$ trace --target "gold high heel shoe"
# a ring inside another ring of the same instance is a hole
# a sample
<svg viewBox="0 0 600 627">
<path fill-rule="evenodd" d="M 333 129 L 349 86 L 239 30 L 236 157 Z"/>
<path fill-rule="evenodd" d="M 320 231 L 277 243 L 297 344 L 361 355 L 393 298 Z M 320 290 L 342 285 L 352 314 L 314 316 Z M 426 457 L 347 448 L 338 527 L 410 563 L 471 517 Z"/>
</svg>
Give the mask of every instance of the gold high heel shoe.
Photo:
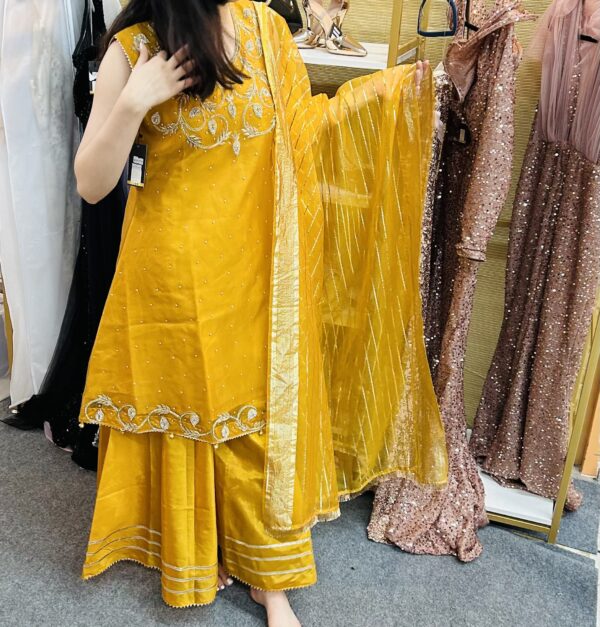
<svg viewBox="0 0 600 627">
<path fill-rule="evenodd" d="M 307 17 L 307 28 L 296 34 L 294 38 L 299 48 L 307 48 L 324 47 L 332 54 L 363 57 L 367 55 L 367 50 L 357 41 L 342 32 L 342 25 L 349 8 L 349 0 L 333 0 L 328 10 L 324 7 L 321 0 L 303 0 L 303 4 Z"/>
<path fill-rule="evenodd" d="M 320 25 L 314 16 L 310 4 L 309 0 L 303 0 L 302 4 L 306 14 L 306 18 L 307 26 L 294 34 L 293 38 L 299 49 L 310 49 L 322 46 L 324 46 L 324 33 Z M 314 2 L 321 4 L 320 0 L 314 0 Z"/>
<path fill-rule="evenodd" d="M 332 0 L 327 10 L 327 11 L 332 18 L 335 25 L 341 30 L 349 8 L 349 0 Z M 325 47 L 325 40 L 323 32 L 319 24 L 319 30 L 321 31 L 322 35 L 319 41 L 320 46 Z"/>
<path fill-rule="evenodd" d="M 341 27 L 337 25 L 335 20 L 327 10 L 319 3 L 314 0 L 305 0 L 308 4 L 314 18 L 320 26 L 324 34 L 324 41 L 326 50 L 332 54 L 348 56 L 358 56 L 363 57 L 367 55 L 367 50 L 357 41 L 342 31 Z M 343 21 L 349 8 L 349 0 L 343 0 L 336 5 L 337 9 L 336 15 L 337 19 Z"/>
<path fill-rule="evenodd" d="M 349 0 L 332 0 L 332 1 L 328 9 L 329 13 L 332 17 L 336 26 L 341 29 L 349 8 Z"/>
<path fill-rule="evenodd" d="M 314 16 L 308 1 L 303 1 L 303 5 L 307 19 L 307 27 L 301 29 L 294 34 L 294 39 L 299 48 L 306 48 L 325 47 L 325 38 L 324 33 L 319 23 Z M 333 0 L 327 10 L 337 27 L 341 29 L 349 7 L 349 2 L 346 0 Z M 322 0 L 315 0 L 322 5 Z"/>
</svg>

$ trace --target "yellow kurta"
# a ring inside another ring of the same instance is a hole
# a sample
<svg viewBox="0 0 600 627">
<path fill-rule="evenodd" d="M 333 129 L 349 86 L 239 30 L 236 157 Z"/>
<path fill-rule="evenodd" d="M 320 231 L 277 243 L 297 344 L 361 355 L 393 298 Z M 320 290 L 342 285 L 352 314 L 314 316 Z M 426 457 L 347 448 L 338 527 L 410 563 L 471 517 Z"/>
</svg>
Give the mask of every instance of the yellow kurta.
<svg viewBox="0 0 600 627">
<path fill-rule="evenodd" d="M 131 445 L 144 449 L 146 457 L 159 437 L 164 451 L 171 438 L 188 440 L 180 463 L 190 465 L 190 456 L 205 459 L 212 443 L 228 450 L 240 436 L 260 444 L 262 453 L 252 456 L 260 468 L 262 502 L 248 489 L 247 511 L 254 513 L 263 541 L 241 541 L 260 547 L 279 540 L 292 546 L 306 540 L 306 530 L 318 520 L 337 517 L 340 498 L 362 491 L 381 476 L 395 472 L 435 486 L 446 481 L 446 451 L 444 434 L 425 355 L 418 284 L 421 215 L 432 135 L 433 99 L 431 76 L 425 79 L 420 98 L 414 91 L 414 67 L 395 68 L 346 84 L 334 100 L 312 96 L 305 68 L 284 21 L 263 4 L 241 0 L 232 4 L 238 39 L 236 58 L 250 78 L 231 92 L 220 90 L 204 103 L 182 97 L 163 104 L 145 117 L 140 140 L 150 147 L 146 189 L 133 193 L 128 205 L 120 260 L 91 359 L 81 421 L 123 430 L 105 444 L 92 542 L 105 541 L 118 527 L 109 493 L 128 500 L 117 479 L 128 474 Z M 151 27 L 141 24 L 117 36 L 132 65 L 141 40 L 157 47 Z M 303 585 L 314 576 L 310 562 L 285 568 L 299 571 L 295 581 L 262 578 L 259 567 L 253 585 L 270 589 Z M 136 476 L 148 485 L 169 484 L 176 469 L 176 455 L 168 463 Z M 147 527 L 148 505 L 139 499 L 135 509 L 126 516 L 132 526 Z M 85 572 L 94 575 L 114 559 L 140 559 L 124 550 Z M 177 541 L 172 530 L 162 532 L 161 551 Z M 196 550 L 192 544 L 179 555 L 184 562 Z M 191 533 L 188 543 L 202 541 Z"/>
<path fill-rule="evenodd" d="M 148 146 L 148 170 L 144 190 L 133 189 L 127 205 L 121 253 L 91 359 L 83 409 L 85 419 L 118 426 L 132 433 L 167 431 L 212 444 L 263 428 L 266 403 L 267 342 L 273 218 L 273 133 L 275 117 L 254 13 L 243 18 L 241 6 L 236 5 L 238 42 L 234 63 L 251 78 L 230 93 L 220 87 L 204 104 L 191 99 L 172 100 L 150 111 L 143 122 L 138 141 Z M 140 43 L 145 41 L 152 51 L 159 50 L 155 34 L 147 23 L 123 31 L 117 37 L 131 65 L 136 63 Z"/>
<path fill-rule="evenodd" d="M 93 578 L 121 560 L 135 561 L 162 572 L 162 596 L 167 604 L 177 607 L 212 603 L 217 593 L 218 559 L 230 575 L 257 588 L 276 590 L 304 587 L 317 581 L 309 530 L 274 538 L 263 523 L 263 484 L 266 436 L 256 432 L 264 428 L 267 388 L 269 309 L 274 197 L 273 163 L 275 115 L 263 58 L 256 14 L 251 3 L 234 4 L 238 42 L 235 60 L 249 78 L 229 93 L 219 88 L 207 102 L 168 103 L 147 114 L 139 138 L 148 145 L 149 159 L 146 187 L 132 192 L 128 203 L 123 241 L 115 278 L 94 349 L 83 410 L 85 419 L 121 429 L 101 429 L 97 500 L 83 572 L 85 578 Z M 157 51 L 156 35 L 147 23 L 123 31 L 116 37 L 132 66 L 136 62 L 140 42 Z"/>
</svg>

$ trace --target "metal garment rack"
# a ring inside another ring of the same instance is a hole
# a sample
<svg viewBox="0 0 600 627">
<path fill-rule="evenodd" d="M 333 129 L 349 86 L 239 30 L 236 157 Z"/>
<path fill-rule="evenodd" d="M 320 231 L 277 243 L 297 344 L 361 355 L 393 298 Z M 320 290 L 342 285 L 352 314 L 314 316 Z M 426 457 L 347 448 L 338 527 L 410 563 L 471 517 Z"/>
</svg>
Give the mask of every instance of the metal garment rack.
<svg viewBox="0 0 600 627">
<path fill-rule="evenodd" d="M 394 0 L 394 5 L 392 11 L 392 15 L 389 46 L 387 63 L 387 67 L 393 67 L 414 56 L 418 59 L 423 58 L 425 38 L 416 34 L 415 36 L 401 46 L 400 44 L 403 19 L 404 0 Z M 427 23 L 429 16 L 429 8 L 424 19 Z"/>
<path fill-rule="evenodd" d="M 579 374 L 571 407 L 571 431 L 564 468 L 557 496 L 553 503 L 548 499 L 549 506 L 553 509 L 548 523 L 544 524 L 527 519 L 526 515 L 517 516 L 488 512 L 488 516 L 491 521 L 527 530 L 539 532 L 546 536 L 547 542 L 552 544 L 556 543 L 572 478 L 575 461 L 589 413 L 596 407 L 597 384 L 600 379 L 600 321 L 596 318 L 597 322 L 591 328 L 583 362 Z M 402 23 L 403 3 L 396 1 L 394 5 L 388 55 L 388 68 L 413 56 L 420 60 L 425 57 L 425 38 L 417 35 L 400 47 L 400 36 Z M 431 3 L 427 4 L 423 16 L 423 23 L 426 28 L 430 21 Z M 514 492 L 513 488 L 504 488 L 504 490 Z"/>
<path fill-rule="evenodd" d="M 538 532 L 545 535 L 548 543 L 555 544 L 557 540 L 573 475 L 574 466 L 588 417 L 600 402 L 597 397 L 598 383 L 600 379 L 600 321 L 597 316 L 591 327 L 584 356 L 572 398 L 570 415 L 571 429 L 565 462 L 557 496 L 554 500 L 537 497 L 540 501 L 545 501 L 551 516 L 547 516 L 547 524 L 528 519 L 526 513 L 511 515 L 506 513 L 502 514 L 490 510 L 486 501 L 487 514 L 490 521 L 526 530 Z M 491 491 L 495 488 L 504 492 L 508 500 L 508 495 L 523 492 L 512 488 L 494 486 Z M 418 58 L 423 58 L 424 50 L 424 37 L 418 43 Z M 425 24 L 429 22 L 431 3 L 425 9 L 424 18 Z M 597 306 L 600 307 L 600 294 Z M 532 514 L 531 518 L 537 517 Z"/>
<path fill-rule="evenodd" d="M 580 447 L 580 451 L 577 453 L 581 455 L 581 469 L 582 475 L 589 477 L 598 477 L 599 466 L 600 462 L 600 365 L 597 365 L 596 374 L 593 385 L 592 398 L 595 398 L 595 406 L 590 406 L 590 411 L 588 414 L 584 431 L 585 445 Z M 593 317 L 593 324 L 600 333 L 600 289 L 597 298 L 595 311 Z"/>
<path fill-rule="evenodd" d="M 490 521 L 543 534 L 549 543 L 556 543 L 574 467 L 576 457 L 590 408 L 595 404 L 594 394 L 596 383 L 600 377 L 600 323 L 591 331 L 585 358 L 580 372 L 571 413 L 571 434 L 562 479 L 557 497 L 554 501 L 540 497 L 534 497 L 544 502 L 545 514 L 537 519 L 547 521 L 543 523 L 527 518 L 527 507 L 520 509 L 519 516 L 487 510 Z M 389 44 L 377 44 L 362 42 L 369 52 L 368 57 L 347 57 L 332 55 L 323 50 L 301 50 L 305 61 L 309 65 L 329 66 L 361 69 L 367 71 L 375 71 L 396 65 L 414 59 L 424 59 L 426 38 L 417 34 L 415 24 L 415 35 L 401 45 L 401 35 L 405 3 L 409 0 L 393 0 Z M 498 490 L 503 490 L 507 500 L 522 491 L 498 486 Z M 431 3 L 424 10 L 422 23 L 426 29 L 430 21 Z M 530 511 L 532 519 L 536 517 Z"/>
<path fill-rule="evenodd" d="M 590 332 L 588 343 L 588 350 L 578 377 L 578 383 L 575 389 L 580 392 L 573 404 L 571 415 L 572 428 L 562 477 L 558 493 L 553 505 L 552 518 L 550 524 L 541 524 L 522 518 L 497 514 L 487 512 L 490 521 L 541 533 L 546 536 L 548 543 L 555 544 L 557 539 L 572 477 L 577 453 L 582 436 L 588 413 L 595 404 L 594 394 L 597 380 L 600 375 L 600 323 L 596 323 Z"/>
</svg>

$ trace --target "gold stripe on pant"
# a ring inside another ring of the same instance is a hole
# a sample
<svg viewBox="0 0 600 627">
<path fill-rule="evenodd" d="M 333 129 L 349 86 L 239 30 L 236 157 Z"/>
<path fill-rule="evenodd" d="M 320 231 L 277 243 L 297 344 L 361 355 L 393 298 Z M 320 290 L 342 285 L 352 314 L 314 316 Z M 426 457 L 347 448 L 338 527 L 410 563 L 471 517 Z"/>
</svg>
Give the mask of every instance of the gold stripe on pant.
<svg viewBox="0 0 600 627">
<path fill-rule="evenodd" d="M 207 604 L 214 601 L 217 591 L 219 548 L 224 566 L 232 576 L 254 587 L 266 590 L 283 590 L 308 586 L 317 582 L 310 532 L 292 533 L 275 537 L 262 525 L 265 436 L 254 434 L 230 441 L 216 448 L 207 444 L 161 434 L 134 435 L 101 428 L 97 499 L 83 573 L 85 579 L 98 575 L 118 561 L 131 560 L 161 571 L 163 600 L 170 605 L 178 607 Z"/>
</svg>

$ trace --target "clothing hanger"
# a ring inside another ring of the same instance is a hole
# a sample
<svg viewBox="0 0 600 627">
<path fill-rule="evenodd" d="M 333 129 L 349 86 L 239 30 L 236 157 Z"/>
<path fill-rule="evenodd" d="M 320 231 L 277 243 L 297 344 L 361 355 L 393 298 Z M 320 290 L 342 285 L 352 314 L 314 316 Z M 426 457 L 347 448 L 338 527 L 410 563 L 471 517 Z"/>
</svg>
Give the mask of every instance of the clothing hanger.
<svg viewBox="0 0 600 627">
<path fill-rule="evenodd" d="M 78 43 L 74 53 L 75 56 L 81 54 L 84 49 L 89 46 L 96 46 L 98 37 L 104 32 L 104 18 L 102 4 L 100 0 L 84 0 L 83 5 L 84 8 L 83 13 L 80 33 Z"/>
<path fill-rule="evenodd" d="M 476 32 L 480 29 L 470 21 L 470 10 L 471 0 L 465 0 L 465 14 L 464 29 L 463 36 L 466 36 L 468 38 L 470 31 Z"/>
<path fill-rule="evenodd" d="M 93 6 L 92 0 L 85 0 L 84 5 L 83 16 L 79 38 L 77 45 L 74 50 L 73 56 L 77 56 L 81 54 L 83 49 L 85 46 L 85 37 L 88 33 L 90 29 L 93 29 L 92 11 L 91 6 Z"/>
<path fill-rule="evenodd" d="M 440 31 L 430 31 L 422 29 L 422 20 L 425 8 L 428 0 L 422 0 L 422 1 L 419 11 L 417 29 L 418 34 L 423 37 L 435 38 L 438 37 L 448 37 L 453 36 L 456 34 L 458 27 L 458 12 L 455 0 L 446 0 L 450 8 L 452 17 L 452 24 L 450 30 Z"/>
<path fill-rule="evenodd" d="M 582 41 L 590 43 L 599 43 L 598 39 L 590 35 L 588 35 L 584 33 L 580 33 L 579 38 L 580 41 Z M 582 5 L 585 5 L 585 0 L 582 0 Z M 585 12 L 585 8 L 583 8 L 584 13 Z"/>
<path fill-rule="evenodd" d="M 89 0 L 89 17 L 90 33 L 91 41 L 93 42 L 95 41 L 94 32 L 94 14 L 96 10 L 95 7 L 93 0 Z"/>
</svg>

